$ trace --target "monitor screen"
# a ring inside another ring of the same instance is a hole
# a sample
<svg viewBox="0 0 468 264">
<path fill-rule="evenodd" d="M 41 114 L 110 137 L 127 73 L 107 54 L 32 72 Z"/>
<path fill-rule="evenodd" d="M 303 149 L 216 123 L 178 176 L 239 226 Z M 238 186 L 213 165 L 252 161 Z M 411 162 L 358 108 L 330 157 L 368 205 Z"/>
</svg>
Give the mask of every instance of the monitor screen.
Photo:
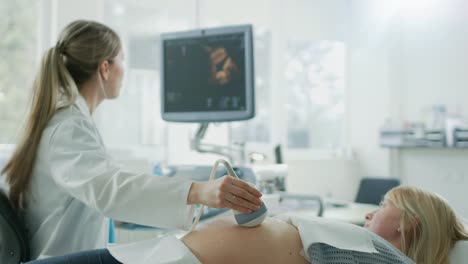
<svg viewBox="0 0 468 264">
<path fill-rule="evenodd" d="M 166 33 L 161 35 L 162 53 L 161 97 L 162 101 L 162 118 L 167 121 L 184 122 L 216 122 L 242 120 L 254 117 L 254 87 L 252 29 L 249 25 L 204 29 L 200 29 L 182 32 Z"/>
</svg>

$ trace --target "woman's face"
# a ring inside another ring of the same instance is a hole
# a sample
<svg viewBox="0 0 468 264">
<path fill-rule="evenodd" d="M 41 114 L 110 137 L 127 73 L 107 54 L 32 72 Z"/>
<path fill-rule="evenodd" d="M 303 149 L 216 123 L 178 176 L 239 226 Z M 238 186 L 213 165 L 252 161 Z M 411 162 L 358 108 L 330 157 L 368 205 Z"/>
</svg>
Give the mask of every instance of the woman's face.
<svg viewBox="0 0 468 264">
<path fill-rule="evenodd" d="M 396 242 L 401 239 L 400 224 L 400 220 L 402 215 L 401 210 L 395 207 L 393 203 L 385 199 L 381 204 L 379 209 L 367 214 L 365 217 L 365 223 L 364 227 L 369 230 L 377 234 L 388 241 L 392 242 Z"/>
<path fill-rule="evenodd" d="M 122 82 L 124 74 L 124 65 L 123 61 L 124 59 L 124 55 L 122 50 L 120 50 L 118 54 L 113 60 L 109 62 L 109 79 L 108 79 L 106 87 L 106 91 L 108 99 L 110 99 L 115 98 L 119 96 L 122 84 Z"/>
</svg>

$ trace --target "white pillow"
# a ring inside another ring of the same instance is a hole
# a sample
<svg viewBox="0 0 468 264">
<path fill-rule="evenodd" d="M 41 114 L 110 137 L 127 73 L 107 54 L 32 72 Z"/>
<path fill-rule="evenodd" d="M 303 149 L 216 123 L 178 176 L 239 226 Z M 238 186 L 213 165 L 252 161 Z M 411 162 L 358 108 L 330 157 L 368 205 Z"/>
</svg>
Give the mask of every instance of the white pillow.
<svg viewBox="0 0 468 264">
<path fill-rule="evenodd" d="M 458 241 L 455 245 L 454 247 L 449 254 L 449 256 L 450 264 L 463 264 L 467 262 L 468 258 L 468 240 L 464 240 L 466 241 Z"/>
</svg>

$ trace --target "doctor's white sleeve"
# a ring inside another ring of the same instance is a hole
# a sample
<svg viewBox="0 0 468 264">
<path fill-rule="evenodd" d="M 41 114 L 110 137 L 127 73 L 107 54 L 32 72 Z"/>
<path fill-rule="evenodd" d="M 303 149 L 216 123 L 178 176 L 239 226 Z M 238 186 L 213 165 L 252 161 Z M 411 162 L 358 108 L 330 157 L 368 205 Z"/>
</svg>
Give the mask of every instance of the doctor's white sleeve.
<svg viewBox="0 0 468 264">
<path fill-rule="evenodd" d="M 51 174 L 56 183 L 72 196 L 107 216 L 118 220 L 158 227 L 174 227 L 184 229 L 188 229 L 192 221 L 193 215 L 193 206 L 187 206 L 187 198 L 192 182 L 183 179 L 155 176 L 148 174 L 142 174 L 123 171 L 108 154 L 93 123 L 86 119 L 74 117 L 64 121 L 56 127 L 49 141 L 50 150 L 49 155 Z"/>
</svg>

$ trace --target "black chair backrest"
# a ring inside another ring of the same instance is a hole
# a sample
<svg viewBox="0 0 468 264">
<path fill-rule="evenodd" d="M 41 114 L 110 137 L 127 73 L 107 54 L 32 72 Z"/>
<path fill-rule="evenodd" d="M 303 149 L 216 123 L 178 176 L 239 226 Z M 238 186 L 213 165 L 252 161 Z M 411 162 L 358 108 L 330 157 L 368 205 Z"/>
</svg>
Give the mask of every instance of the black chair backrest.
<svg viewBox="0 0 468 264">
<path fill-rule="evenodd" d="M 358 193 L 355 202 L 360 203 L 373 204 L 378 205 L 382 200 L 387 191 L 388 191 L 394 187 L 400 185 L 400 181 L 398 179 L 390 178 L 363 178 L 360 183 Z"/>
<path fill-rule="evenodd" d="M 16 213 L 7 196 L 4 190 L 0 189 L 0 263 L 5 264 L 16 264 L 30 260 L 30 255 L 28 241 L 25 228 L 23 223 Z"/>
<path fill-rule="evenodd" d="M 279 144 L 274 148 L 275 156 L 275 161 L 277 164 L 281 164 L 285 161 L 283 161 L 281 145 Z"/>
</svg>

